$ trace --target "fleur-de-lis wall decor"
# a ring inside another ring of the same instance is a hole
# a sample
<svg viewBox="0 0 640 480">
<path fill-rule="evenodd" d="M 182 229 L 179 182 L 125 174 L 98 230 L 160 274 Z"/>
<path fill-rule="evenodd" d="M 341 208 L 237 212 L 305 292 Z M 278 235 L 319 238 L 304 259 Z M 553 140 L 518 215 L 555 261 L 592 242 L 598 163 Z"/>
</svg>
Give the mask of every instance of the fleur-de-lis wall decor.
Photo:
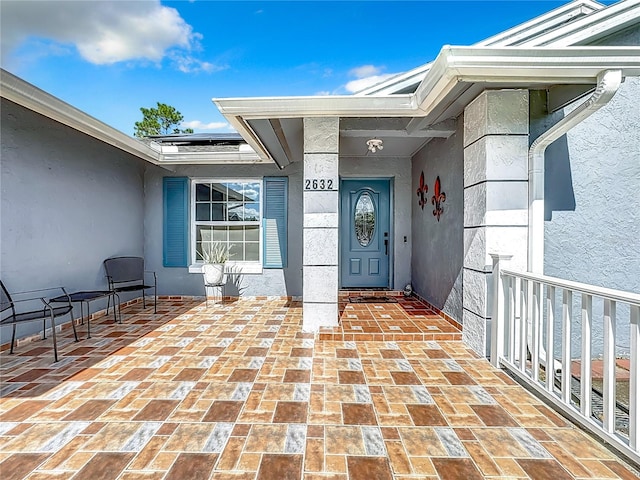
<svg viewBox="0 0 640 480">
<path fill-rule="evenodd" d="M 424 172 L 422 171 L 420 176 L 419 185 L 419 186 L 417 190 L 417 195 L 419 198 L 418 203 L 421 208 L 424 209 L 424 205 L 427 203 L 426 194 L 428 191 L 428 185 L 425 183 L 424 178 Z"/>
<path fill-rule="evenodd" d="M 434 194 L 431 199 L 431 203 L 436 207 L 433 211 L 433 215 L 436 216 L 438 221 L 439 221 L 442 214 L 444 210 L 440 203 L 444 203 L 446 199 L 446 195 L 441 189 L 441 184 L 439 176 L 436 179 L 434 189 Z"/>
</svg>

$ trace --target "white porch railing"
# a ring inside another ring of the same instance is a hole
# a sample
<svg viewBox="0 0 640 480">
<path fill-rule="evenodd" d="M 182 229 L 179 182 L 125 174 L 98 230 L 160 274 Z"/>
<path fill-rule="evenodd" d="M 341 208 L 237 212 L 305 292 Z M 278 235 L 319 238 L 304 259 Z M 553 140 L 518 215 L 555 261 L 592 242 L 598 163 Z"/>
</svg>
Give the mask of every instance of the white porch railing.
<svg viewBox="0 0 640 480">
<path fill-rule="evenodd" d="M 640 345 L 640 295 L 617 290 L 607 289 L 532 273 L 506 270 L 510 256 L 493 255 L 493 305 L 490 361 L 495 366 L 507 369 L 570 418 L 603 439 L 629 458 L 640 464 L 640 429 L 638 424 L 640 395 L 640 373 L 638 349 Z M 629 322 L 629 379 L 628 402 L 618 397 L 621 389 L 616 386 L 616 323 L 626 324 L 627 315 Z M 602 385 L 595 389 L 592 377 L 592 360 L 602 358 Z M 599 332 L 593 318 L 602 322 L 602 355 L 594 355 L 594 331 Z M 580 374 L 571 371 L 572 362 L 580 367 Z M 580 343 L 574 342 L 572 353 L 572 338 L 580 338 Z M 597 304 L 602 308 L 594 308 L 594 298 Z"/>
</svg>

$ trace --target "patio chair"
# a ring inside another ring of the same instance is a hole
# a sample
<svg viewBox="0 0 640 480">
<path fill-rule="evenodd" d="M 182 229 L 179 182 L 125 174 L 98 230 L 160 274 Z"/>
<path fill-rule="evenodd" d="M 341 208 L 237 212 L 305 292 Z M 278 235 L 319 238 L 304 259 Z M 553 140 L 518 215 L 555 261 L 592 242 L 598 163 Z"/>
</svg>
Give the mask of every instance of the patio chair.
<svg viewBox="0 0 640 480">
<path fill-rule="evenodd" d="M 54 361 L 58 362 L 55 318 L 69 314 L 76 342 L 78 339 L 74 321 L 73 320 L 71 300 L 63 287 L 57 287 L 16 293 L 15 295 L 29 295 L 29 298 L 14 300 L 9 293 L 1 280 L 0 283 L 0 326 L 12 325 L 13 329 L 11 342 L 10 353 L 13 354 L 16 335 L 16 329 L 18 324 L 22 323 L 43 320 L 43 339 L 46 339 L 46 320 L 50 319 L 52 333 L 54 353 Z M 67 296 L 68 302 L 59 306 L 53 307 L 50 301 L 46 300 L 41 294 L 43 292 L 57 290 L 63 291 L 63 296 Z M 16 311 L 16 304 L 26 302 L 34 303 L 40 300 L 44 306 L 40 309 L 30 310 L 19 312 Z"/>
<path fill-rule="evenodd" d="M 103 261 L 110 290 L 116 293 L 127 292 L 142 291 L 143 304 L 143 308 L 146 308 L 145 291 L 149 289 L 154 289 L 154 314 L 157 313 L 157 281 L 156 272 L 144 271 L 144 260 L 142 257 L 125 256 L 121 257 L 112 257 Z M 149 282 L 145 282 L 145 273 L 152 274 L 153 278 L 153 283 Z M 109 309 L 109 302 L 107 305 L 107 314 Z"/>
</svg>

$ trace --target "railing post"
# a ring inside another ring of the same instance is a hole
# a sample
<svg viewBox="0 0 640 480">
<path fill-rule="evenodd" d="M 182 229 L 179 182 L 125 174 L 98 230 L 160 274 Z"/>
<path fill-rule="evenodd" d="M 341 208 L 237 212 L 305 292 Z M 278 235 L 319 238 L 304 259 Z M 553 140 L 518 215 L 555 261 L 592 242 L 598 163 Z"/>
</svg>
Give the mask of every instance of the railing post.
<svg viewBox="0 0 640 480">
<path fill-rule="evenodd" d="M 616 302 L 605 298 L 603 315 L 604 319 L 604 324 L 603 328 L 604 338 L 603 381 L 603 428 L 609 433 L 613 433 L 615 429 L 616 389 L 616 350 L 615 346 L 616 334 Z"/>
<path fill-rule="evenodd" d="M 505 290 L 501 272 L 504 267 L 514 255 L 490 254 L 493 262 L 493 298 L 492 321 L 491 337 L 490 356 L 490 361 L 493 366 L 498 368 L 500 364 L 500 360 L 504 355 L 505 329 L 506 312 L 505 311 Z"/>
<path fill-rule="evenodd" d="M 639 364 L 640 360 L 639 350 L 640 346 L 640 306 L 636 305 L 631 305 L 630 314 L 630 373 L 629 396 L 629 443 L 631 448 L 640 455 L 640 425 L 637 424 L 640 422 L 640 368 Z"/>
</svg>

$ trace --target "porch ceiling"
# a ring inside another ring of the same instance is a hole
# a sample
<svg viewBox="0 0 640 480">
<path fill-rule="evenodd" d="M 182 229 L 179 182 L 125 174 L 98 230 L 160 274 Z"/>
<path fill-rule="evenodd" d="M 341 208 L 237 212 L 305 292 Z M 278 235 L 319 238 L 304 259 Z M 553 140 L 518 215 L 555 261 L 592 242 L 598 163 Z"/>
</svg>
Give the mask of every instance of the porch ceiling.
<svg viewBox="0 0 640 480">
<path fill-rule="evenodd" d="M 264 160 L 272 160 L 282 168 L 292 162 L 301 161 L 303 154 L 303 117 L 340 116 L 340 156 L 366 156 L 365 140 L 376 136 L 384 141 L 384 150 L 376 153 L 377 157 L 410 157 L 432 138 L 449 136 L 455 129 L 453 123 L 469 102 L 485 89 L 547 89 L 561 85 L 584 85 L 587 89 L 595 87 L 597 75 L 606 70 L 621 70 L 624 76 L 640 76 L 640 47 L 575 47 L 553 48 L 491 47 L 457 47 L 445 46 L 423 78 L 415 93 L 398 95 L 370 96 L 265 97 L 259 98 L 225 98 L 212 99 L 220 111 Z M 581 96 L 585 89 L 577 89 Z"/>
</svg>

